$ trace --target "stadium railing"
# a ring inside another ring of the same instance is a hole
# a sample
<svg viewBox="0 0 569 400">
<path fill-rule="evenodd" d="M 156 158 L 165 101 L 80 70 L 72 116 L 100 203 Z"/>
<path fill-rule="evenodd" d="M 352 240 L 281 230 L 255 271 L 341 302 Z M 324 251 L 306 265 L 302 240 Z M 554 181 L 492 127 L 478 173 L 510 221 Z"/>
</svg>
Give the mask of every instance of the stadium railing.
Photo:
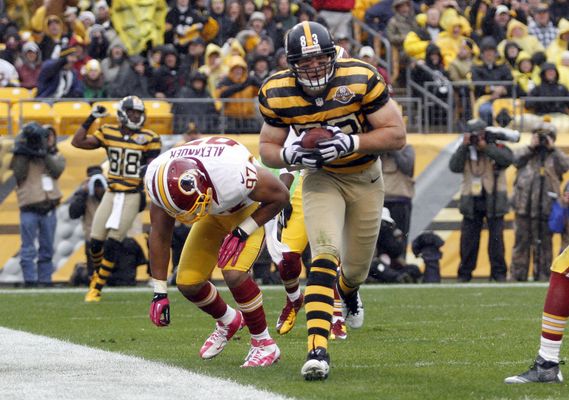
<svg viewBox="0 0 569 400">
<path fill-rule="evenodd" d="M 195 131 L 206 134 L 251 133 L 258 133 L 263 120 L 258 110 L 258 99 L 161 99 L 153 99 L 143 99 L 146 106 L 147 120 L 145 126 L 160 134 L 179 134 L 190 130 L 189 123 L 193 123 Z M 101 123 L 116 123 L 116 109 L 119 99 L 97 99 L 69 98 L 63 99 L 41 98 L 31 99 L 0 99 L 0 135 L 15 136 L 21 126 L 27 122 L 34 121 L 44 124 L 52 124 L 60 136 L 72 135 L 88 115 L 93 104 L 105 105 L 110 115 L 93 124 L 90 132 L 94 131 Z M 423 132 L 422 109 L 421 99 L 409 97 L 393 97 L 399 104 L 405 117 L 409 132 Z M 230 103 L 253 103 L 255 114 L 250 116 L 249 124 L 247 119 L 227 114 L 226 109 Z M 212 104 L 218 112 L 214 114 L 205 114 L 195 111 L 197 105 L 203 105 L 207 103 Z M 234 126 L 242 122 L 242 128 Z M 249 125 L 254 128 L 248 130 Z M 179 107 L 182 103 L 185 107 Z"/>
<path fill-rule="evenodd" d="M 374 50 L 379 59 L 379 64 L 388 71 L 389 76 L 393 79 L 393 73 L 398 66 L 393 66 L 393 56 L 392 47 L 388 39 L 364 22 L 353 17 L 355 37 L 357 42 L 361 43 L 362 41 L 360 30 L 361 30 L 371 36 Z M 353 58 L 355 55 L 351 54 Z"/>
</svg>

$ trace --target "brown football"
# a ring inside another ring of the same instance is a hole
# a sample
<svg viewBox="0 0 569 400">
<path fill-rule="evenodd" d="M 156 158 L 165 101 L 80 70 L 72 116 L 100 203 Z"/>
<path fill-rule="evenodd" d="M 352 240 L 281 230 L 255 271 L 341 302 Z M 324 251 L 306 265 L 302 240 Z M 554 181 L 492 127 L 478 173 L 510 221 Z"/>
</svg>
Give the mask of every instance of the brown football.
<svg viewBox="0 0 569 400">
<path fill-rule="evenodd" d="M 301 140 L 301 147 L 308 149 L 312 149 L 316 148 L 318 142 L 329 139 L 333 137 L 333 133 L 328 130 L 324 128 L 312 128 L 306 132 Z"/>
</svg>

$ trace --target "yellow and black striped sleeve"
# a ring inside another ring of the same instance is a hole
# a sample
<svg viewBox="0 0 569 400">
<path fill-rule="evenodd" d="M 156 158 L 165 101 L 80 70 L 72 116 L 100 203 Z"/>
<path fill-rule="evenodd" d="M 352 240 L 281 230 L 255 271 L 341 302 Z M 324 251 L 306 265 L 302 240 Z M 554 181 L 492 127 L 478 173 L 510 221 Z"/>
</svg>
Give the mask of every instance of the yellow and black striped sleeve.
<svg viewBox="0 0 569 400">
<path fill-rule="evenodd" d="M 362 111 L 366 114 L 370 114 L 376 111 L 385 105 L 389 99 L 389 95 L 386 83 L 381 75 L 374 68 L 370 66 L 369 77 L 367 84 L 366 92 L 362 100 Z"/>
<path fill-rule="evenodd" d="M 93 133 L 93 136 L 98 139 L 102 146 L 106 148 L 109 144 L 105 134 L 105 131 L 109 129 L 109 128 L 114 129 L 118 128 L 117 127 L 110 125 L 107 124 L 103 125 Z"/>
<path fill-rule="evenodd" d="M 281 128 L 288 128 L 290 124 L 286 124 L 276 112 L 269 105 L 268 92 L 272 89 L 276 89 L 277 85 L 279 85 L 279 79 L 282 75 L 282 73 L 277 73 L 266 80 L 262 85 L 259 91 L 258 100 L 259 98 L 259 109 L 262 116 L 265 122 L 270 125 Z"/>
</svg>

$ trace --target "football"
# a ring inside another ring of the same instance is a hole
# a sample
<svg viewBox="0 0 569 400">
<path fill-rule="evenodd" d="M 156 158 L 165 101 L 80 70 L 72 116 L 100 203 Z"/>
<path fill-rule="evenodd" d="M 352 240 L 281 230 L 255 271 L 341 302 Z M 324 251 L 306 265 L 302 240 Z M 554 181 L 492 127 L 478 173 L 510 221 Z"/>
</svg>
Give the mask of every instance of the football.
<svg viewBox="0 0 569 400">
<path fill-rule="evenodd" d="M 318 142 L 329 139 L 333 137 L 333 133 L 325 128 L 312 128 L 305 133 L 301 140 L 301 147 L 308 149 L 312 149 L 316 148 Z"/>
</svg>

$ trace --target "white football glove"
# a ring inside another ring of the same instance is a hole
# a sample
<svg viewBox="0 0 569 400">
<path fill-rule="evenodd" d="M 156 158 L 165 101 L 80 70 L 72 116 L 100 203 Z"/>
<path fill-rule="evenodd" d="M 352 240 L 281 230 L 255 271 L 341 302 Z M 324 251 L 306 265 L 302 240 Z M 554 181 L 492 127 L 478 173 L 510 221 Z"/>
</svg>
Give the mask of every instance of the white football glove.
<svg viewBox="0 0 569 400">
<path fill-rule="evenodd" d="M 347 135 L 340 130 L 338 127 L 328 126 L 325 128 L 335 133 L 334 136 L 330 139 L 319 142 L 317 145 L 325 164 L 329 163 L 345 155 L 352 153 L 357 150 L 359 143 L 359 138 L 354 135 Z"/>
<path fill-rule="evenodd" d="M 100 105 L 95 105 L 97 106 L 94 106 L 91 112 L 91 116 L 92 116 L 95 118 L 101 118 L 106 116 L 109 115 L 105 107 Z"/>
<path fill-rule="evenodd" d="M 296 141 L 287 147 L 283 147 L 281 154 L 281 158 L 286 164 L 291 165 L 301 165 L 310 168 L 321 168 L 324 161 L 318 149 L 306 149 L 300 146 L 300 141 Z"/>
</svg>

